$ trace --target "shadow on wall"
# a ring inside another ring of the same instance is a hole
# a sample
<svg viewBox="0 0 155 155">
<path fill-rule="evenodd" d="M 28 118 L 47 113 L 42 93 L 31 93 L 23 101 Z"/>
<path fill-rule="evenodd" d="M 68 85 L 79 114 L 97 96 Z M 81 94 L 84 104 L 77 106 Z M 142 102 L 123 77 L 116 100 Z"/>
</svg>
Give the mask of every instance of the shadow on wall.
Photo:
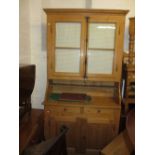
<svg viewBox="0 0 155 155">
<path fill-rule="evenodd" d="M 46 24 L 42 23 L 41 26 L 41 51 L 45 52 L 46 50 L 47 52 L 46 43 L 46 33 L 47 27 L 46 29 Z"/>
</svg>

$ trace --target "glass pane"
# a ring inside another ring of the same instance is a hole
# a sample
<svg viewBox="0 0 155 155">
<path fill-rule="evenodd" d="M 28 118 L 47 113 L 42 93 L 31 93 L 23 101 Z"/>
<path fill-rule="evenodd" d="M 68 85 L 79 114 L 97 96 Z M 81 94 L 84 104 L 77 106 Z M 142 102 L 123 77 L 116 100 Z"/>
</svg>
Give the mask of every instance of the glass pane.
<svg viewBox="0 0 155 155">
<path fill-rule="evenodd" d="M 56 49 L 56 56 L 55 61 L 56 59 L 55 66 L 55 72 L 62 72 L 75 73 L 79 73 L 80 69 L 80 50 L 76 49 Z"/>
<path fill-rule="evenodd" d="M 80 40 L 81 28 L 81 24 L 79 23 L 73 23 L 67 22 L 69 23 L 56 23 L 56 47 L 67 47 L 80 48 Z"/>
<path fill-rule="evenodd" d="M 112 74 L 113 67 L 113 63 L 114 51 L 101 51 L 89 50 L 88 53 L 88 65 L 87 72 L 91 74 L 91 73 L 94 74 Z"/>
<path fill-rule="evenodd" d="M 114 49 L 115 45 L 114 46 L 115 38 L 115 32 L 116 28 L 115 24 L 99 23 L 90 23 L 89 26 L 89 31 L 88 48 L 95 48 L 110 49 Z"/>
</svg>

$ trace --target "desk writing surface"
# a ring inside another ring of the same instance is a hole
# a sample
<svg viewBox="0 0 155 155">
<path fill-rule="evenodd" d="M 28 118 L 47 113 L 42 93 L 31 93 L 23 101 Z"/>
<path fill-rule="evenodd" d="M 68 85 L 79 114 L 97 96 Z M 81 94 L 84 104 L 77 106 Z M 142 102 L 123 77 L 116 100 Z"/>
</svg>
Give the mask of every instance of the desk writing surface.
<svg viewBox="0 0 155 155">
<path fill-rule="evenodd" d="M 60 104 L 64 105 L 64 103 L 67 107 L 67 105 L 71 106 L 69 105 L 76 106 L 99 106 L 107 108 L 111 108 L 120 109 L 120 104 L 116 104 L 116 100 L 115 102 L 114 98 L 106 97 L 108 98 L 102 97 L 97 97 L 91 96 L 91 100 L 90 100 L 87 102 L 82 101 L 78 102 L 79 101 L 75 102 L 71 101 L 69 102 L 65 101 L 61 101 L 51 100 L 49 99 L 46 103 L 45 101 L 45 105 L 62 105 Z"/>
</svg>

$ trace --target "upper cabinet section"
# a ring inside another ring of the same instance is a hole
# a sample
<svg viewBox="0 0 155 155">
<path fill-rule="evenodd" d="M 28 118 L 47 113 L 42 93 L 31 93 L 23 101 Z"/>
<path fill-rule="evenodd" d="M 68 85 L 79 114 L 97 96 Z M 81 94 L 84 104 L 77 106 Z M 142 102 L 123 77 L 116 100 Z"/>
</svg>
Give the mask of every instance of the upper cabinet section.
<svg viewBox="0 0 155 155">
<path fill-rule="evenodd" d="M 76 10 L 68 9 L 45 9 L 47 16 L 47 38 L 48 60 L 48 79 L 88 80 L 97 81 L 120 81 L 121 75 L 121 70 L 123 47 L 124 28 L 125 14 L 128 12 L 124 10 L 94 10 L 74 9 Z"/>
</svg>

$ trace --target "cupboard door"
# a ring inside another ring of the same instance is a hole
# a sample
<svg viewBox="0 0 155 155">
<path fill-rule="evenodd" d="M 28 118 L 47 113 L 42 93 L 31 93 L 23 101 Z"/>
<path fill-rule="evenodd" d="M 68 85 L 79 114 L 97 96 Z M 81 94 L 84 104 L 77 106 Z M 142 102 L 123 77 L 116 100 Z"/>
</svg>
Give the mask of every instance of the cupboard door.
<svg viewBox="0 0 155 155">
<path fill-rule="evenodd" d="M 114 124 L 113 126 L 111 123 L 88 123 L 87 127 L 87 131 L 86 135 L 87 139 L 87 148 L 90 149 L 99 149 L 99 150 L 101 149 L 109 143 L 115 136 L 113 129 Z"/>
<path fill-rule="evenodd" d="M 90 17 L 88 21 L 88 30 L 87 57 L 87 69 L 86 67 L 87 73 L 87 77 L 90 78 L 110 78 L 113 80 L 117 77 L 118 71 L 118 66 L 121 56 L 121 54 L 119 57 L 120 51 L 120 47 L 118 43 L 118 41 L 120 38 L 120 34 L 119 30 L 120 28 L 120 24 L 119 19 L 115 19 L 114 17 L 108 17 L 108 19 L 105 15 L 104 17 L 100 17 L 94 18 L 96 17 Z"/>
<path fill-rule="evenodd" d="M 83 56 L 84 48 L 84 29 L 85 21 L 83 17 L 75 16 L 63 17 L 65 16 L 53 16 L 49 19 L 51 27 L 50 28 L 48 37 L 49 43 L 49 52 L 48 61 L 49 69 L 48 73 L 51 79 L 52 78 L 59 78 L 61 79 L 70 77 L 74 79 L 78 79 L 83 78 L 84 70 L 84 65 L 83 67 L 84 61 L 84 54 Z"/>
</svg>

